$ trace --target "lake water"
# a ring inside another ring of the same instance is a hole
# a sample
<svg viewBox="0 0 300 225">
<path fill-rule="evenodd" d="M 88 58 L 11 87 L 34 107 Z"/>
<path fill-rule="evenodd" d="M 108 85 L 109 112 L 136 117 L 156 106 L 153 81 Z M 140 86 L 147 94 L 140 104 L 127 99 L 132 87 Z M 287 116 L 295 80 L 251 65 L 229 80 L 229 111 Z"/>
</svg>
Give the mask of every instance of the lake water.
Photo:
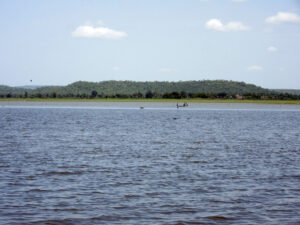
<svg viewBox="0 0 300 225">
<path fill-rule="evenodd" d="M 193 104 L 187 108 L 176 109 L 173 103 L 59 103 L 0 102 L 0 224 L 300 224 L 300 106 L 284 105 L 229 104 Z"/>
</svg>

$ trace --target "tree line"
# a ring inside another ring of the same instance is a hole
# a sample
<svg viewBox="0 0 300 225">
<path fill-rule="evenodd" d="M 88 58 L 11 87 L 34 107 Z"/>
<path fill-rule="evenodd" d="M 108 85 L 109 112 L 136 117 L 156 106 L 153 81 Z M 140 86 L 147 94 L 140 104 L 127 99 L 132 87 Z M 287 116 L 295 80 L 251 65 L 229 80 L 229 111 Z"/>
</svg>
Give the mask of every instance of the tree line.
<svg viewBox="0 0 300 225">
<path fill-rule="evenodd" d="M 33 89 L 12 87 L 0 85 L 0 98 L 76 98 L 85 99 L 108 98 L 123 98 L 141 99 L 145 98 L 149 99 L 153 98 L 174 99 L 202 98 L 213 99 L 282 99 L 299 99 L 300 93 L 297 92 L 279 91 L 269 89 L 265 89 L 255 85 L 242 82 L 229 81 L 223 80 L 203 80 L 199 81 L 160 82 L 157 81 L 151 82 L 119 81 L 112 81 L 92 82 L 78 81 L 66 86 L 44 86 Z"/>
<path fill-rule="evenodd" d="M 300 100 L 300 95 L 288 93 L 278 93 L 274 92 L 262 93 L 256 93 L 234 94 L 230 94 L 225 92 L 215 93 L 216 94 L 210 93 L 200 92 L 194 93 L 183 91 L 178 92 L 178 91 L 159 93 L 149 90 L 145 93 L 139 92 L 135 92 L 131 94 L 124 94 L 120 93 L 114 94 L 105 94 L 102 92 L 98 93 L 95 89 L 88 94 L 84 93 L 80 94 L 76 94 L 72 93 L 65 94 L 53 92 L 49 93 L 29 93 L 26 91 L 22 94 L 18 93 L 14 93 L 0 94 L 0 98 L 30 98 L 53 99 L 57 98 L 92 99 L 107 99 L 111 98 L 120 99 L 192 99 L 196 98 L 205 99 L 247 99 L 251 100 L 260 99 L 265 99 L 288 100 Z"/>
</svg>

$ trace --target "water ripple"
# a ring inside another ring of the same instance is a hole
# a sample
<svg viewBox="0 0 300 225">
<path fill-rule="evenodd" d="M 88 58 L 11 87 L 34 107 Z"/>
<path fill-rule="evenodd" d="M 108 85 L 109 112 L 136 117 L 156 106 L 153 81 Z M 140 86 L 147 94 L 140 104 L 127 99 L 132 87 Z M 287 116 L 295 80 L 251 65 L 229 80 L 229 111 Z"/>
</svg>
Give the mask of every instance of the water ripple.
<svg viewBox="0 0 300 225">
<path fill-rule="evenodd" d="M 300 140 L 300 113 L 296 110 L 245 109 L 241 110 L 176 110 L 154 109 L 136 110 L 132 109 L 70 108 L 57 107 L 39 108 L 11 108 L 1 107 L 0 114 L 0 224 L 237 224 L 300 224 L 299 204 L 300 158 L 299 152 Z"/>
</svg>

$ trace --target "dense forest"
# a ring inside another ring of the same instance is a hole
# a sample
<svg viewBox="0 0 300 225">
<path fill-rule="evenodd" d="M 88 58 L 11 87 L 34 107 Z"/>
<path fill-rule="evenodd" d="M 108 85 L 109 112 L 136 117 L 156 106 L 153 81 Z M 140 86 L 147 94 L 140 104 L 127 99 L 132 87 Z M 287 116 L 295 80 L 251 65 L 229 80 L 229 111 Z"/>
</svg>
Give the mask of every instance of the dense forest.
<svg viewBox="0 0 300 225">
<path fill-rule="evenodd" d="M 300 89 L 273 89 L 273 91 L 280 93 L 287 93 L 296 95 L 300 95 Z"/>
<path fill-rule="evenodd" d="M 34 88 L 30 87 L 12 87 L 0 85 L 0 98 L 6 98 L 14 97 L 23 98 L 242 98 L 257 99 L 261 98 L 284 99 L 299 99 L 299 95 L 291 93 L 261 88 L 261 87 L 251 84 L 247 84 L 243 82 L 239 82 L 222 80 L 204 80 L 200 81 L 190 81 L 168 82 L 146 82 L 124 81 L 113 81 L 91 82 L 80 81 L 64 86 L 46 86 Z"/>
</svg>

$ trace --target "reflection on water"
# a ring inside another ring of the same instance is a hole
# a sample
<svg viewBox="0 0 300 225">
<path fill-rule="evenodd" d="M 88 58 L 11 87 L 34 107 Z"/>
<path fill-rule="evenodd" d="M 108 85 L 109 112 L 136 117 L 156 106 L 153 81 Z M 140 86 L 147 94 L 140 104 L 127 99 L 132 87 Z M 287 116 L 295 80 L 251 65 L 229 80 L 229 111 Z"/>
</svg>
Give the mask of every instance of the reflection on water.
<svg viewBox="0 0 300 225">
<path fill-rule="evenodd" d="M 143 110 L 138 110 L 140 103 L 107 105 L 72 103 L 42 103 L 32 103 L 31 105 L 6 103 L 5 107 L 0 107 L 0 224 L 149 224 L 296 224 L 300 222 L 299 204 L 300 200 L 300 133 L 300 109 L 296 106 L 242 105 L 192 105 L 187 109 L 173 109 L 174 103 L 148 103 Z"/>
</svg>

